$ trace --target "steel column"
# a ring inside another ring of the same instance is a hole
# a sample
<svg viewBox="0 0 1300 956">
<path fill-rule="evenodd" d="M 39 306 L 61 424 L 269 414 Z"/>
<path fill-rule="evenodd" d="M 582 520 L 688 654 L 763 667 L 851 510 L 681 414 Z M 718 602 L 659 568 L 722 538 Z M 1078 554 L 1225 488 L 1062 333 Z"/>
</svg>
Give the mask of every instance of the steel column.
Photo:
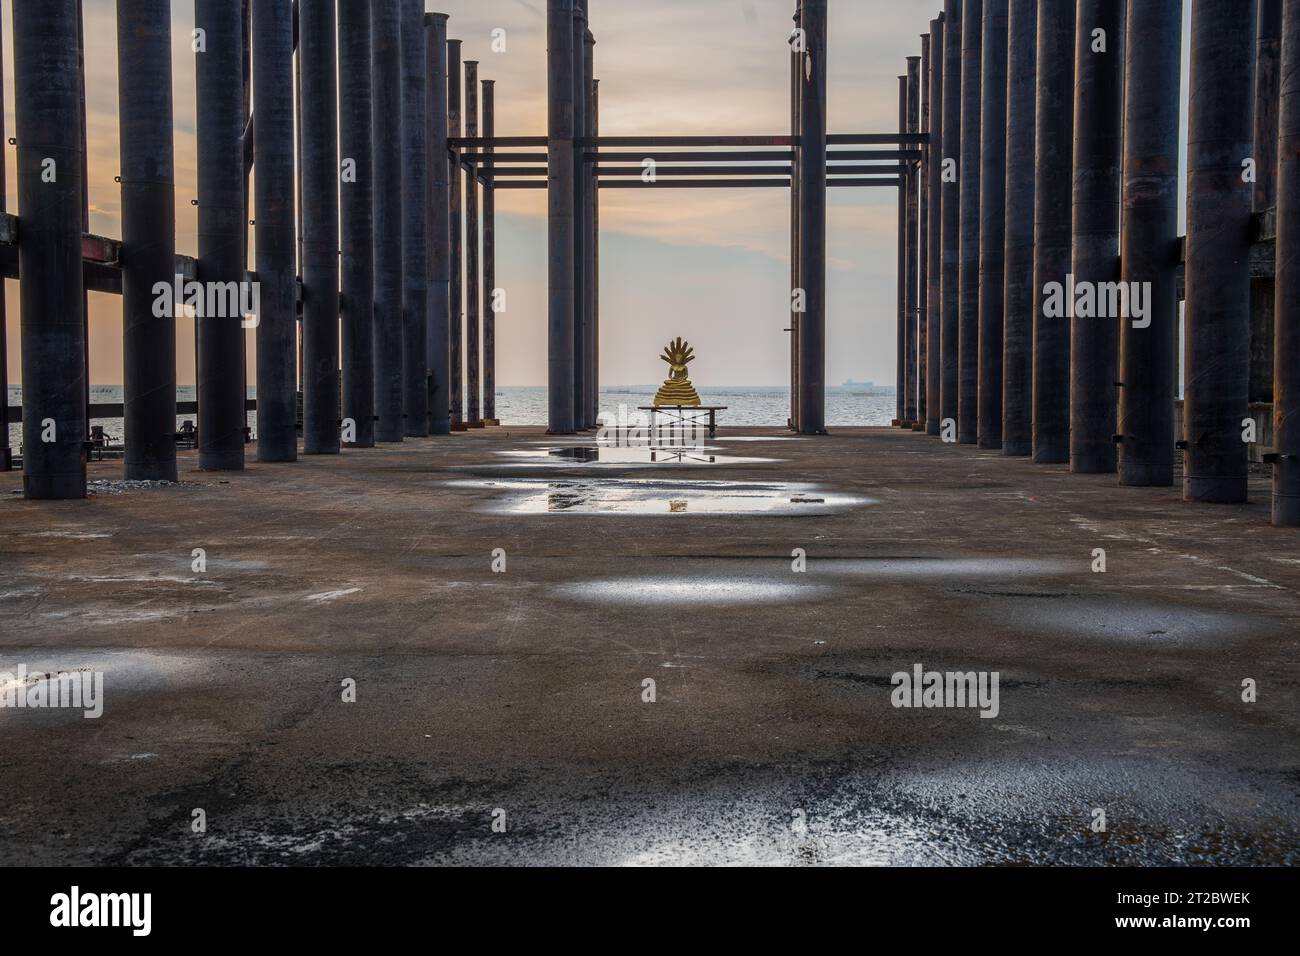
<svg viewBox="0 0 1300 956">
<path fill-rule="evenodd" d="M 495 190 L 492 184 L 493 170 L 490 147 L 486 150 L 488 157 L 484 167 L 489 182 L 483 188 L 483 261 L 482 265 L 483 281 L 482 386 L 482 416 L 485 424 L 498 425 L 495 408 L 495 319 L 497 306 L 495 264 Z M 482 83 L 482 123 L 484 136 L 490 139 L 494 137 L 494 81 L 485 79 Z"/>
<path fill-rule="evenodd" d="M 254 133 L 256 270 L 258 275 L 260 308 L 256 333 L 257 460 L 289 463 L 297 458 L 297 303 L 295 141 L 292 3 L 288 0 L 254 0 L 251 12 L 255 129 Z"/>
<path fill-rule="evenodd" d="M 428 243 L 430 312 L 426 358 L 429 375 L 428 395 L 430 431 L 434 436 L 450 434 L 450 271 L 451 267 L 449 185 L 447 70 L 447 14 L 425 14 L 425 32 L 427 67 L 426 102 L 426 133 L 430 166 L 426 192 L 426 214 L 429 227 Z"/>
<path fill-rule="evenodd" d="M 1038 20 L 1035 161 L 1033 460 L 1042 463 L 1067 463 L 1069 456 L 1070 325 L 1065 312 L 1055 317 L 1045 316 L 1048 283 L 1066 286 L 1071 265 L 1071 233 L 1074 52 L 1076 12 L 1074 3 L 1057 0 L 1038 0 Z"/>
<path fill-rule="evenodd" d="M 927 334 L 925 387 L 926 391 L 926 407 L 925 424 L 927 435 L 938 435 L 940 431 L 942 266 L 942 175 L 943 141 L 942 132 L 944 112 L 943 89 L 945 26 L 943 13 L 930 22 L 930 54 L 927 81 L 930 101 L 929 128 L 931 140 L 926 152 L 926 165 L 928 204 L 927 212 L 928 284 L 926 316 Z"/>
<path fill-rule="evenodd" d="M 225 0 L 195 0 L 195 27 L 204 31 L 204 47 L 196 53 L 198 204 L 198 279 L 206 289 L 241 288 L 245 278 L 244 245 L 246 226 L 243 191 L 244 184 L 242 22 L 240 6 Z M 246 399 L 242 315 L 197 315 L 196 324 L 198 397 L 199 467 L 203 470 L 243 470 L 246 421 Z"/>
<path fill-rule="evenodd" d="M 960 193 L 959 170 L 954 170 L 961 158 L 962 108 L 961 96 L 963 8 L 963 0 L 945 0 L 945 26 L 944 33 L 942 165 L 953 164 L 943 171 L 941 185 L 942 198 L 941 299 L 940 346 L 941 352 L 940 413 L 941 430 L 948 421 L 955 430 L 959 411 L 958 376 L 958 351 L 960 264 Z"/>
<path fill-rule="evenodd" d="M 574 271 L 574 334 L 573 338 L 574 358 L 574 425 L 577 430 L 585 430 L 586 383 L 587 371 L 585 364 L 583 344 L 586 336 L 586 320 L 584 304 L 586 299 L 585 264 L 586 231 L 585 226 L 585 149 L 574 147 L 573 217 Z M 587 0 L 573 0 L 572 38 L 573 130 L 575 136 L 586 136 L 586 99 L 583 89 L 586 52 L 585 39 L 587 19 Z"/>
<path fill-rule="evenodd" d="M 1072 217 L 1072 270 L 1076 288 L 1092 289 L 1093 315 L 1079 315 L 1077 308 L 1071 320 L 1070 417 L 1070 471 L 1075 473 L 1096 474 L 1116 472 L 1116 428 L 1119 324 L 1126 315 L 1110 315 L 1106 292 L 1120 277 L 1119 246 L 1124 96 L 1125 0 L 1077 0 Z M 1115 296 L 1115 304 L 1127 299 Z"/>
<path fill-rule="evenodd" d="M 466 381 L 468 396 L 465 421 L 469 427 L 480 427 L 482 423 L 480 374 L 481 284 L 480 234 L 478 180 L 476 174 L 465 177 L 465 203 L 466 221 L 465 240 L 466 262 Z M 478 137 L 479 86 L 478 79 L 478 62 L 472 60 L 464 62 L 466 136 Z"/>
<path fill-rule="evenodd" d="M 1279 64 L 1281 40 L 1282 0 L 1257 0 L 1257 17 L 1253 129 L 1255 171 L 1254 212 L 1261 213 L 1275 206 L 1278 157 Z M 1273 399 L 1275 281 L 1270 277 L 1253 277 L 1251 281 L 1250 375 L 1249 396 L 1251 403 L 1268 403 Z"/>
<path fill-rule="evenodd" d="M 588 429 L 597 427 L 597 399 L 594 313 L 595 286 L 594 183 L 596 172 L 593 164 L 583 162 L 578 182 L 582 197 L 582 266 L 583 276 L 581 305 L 582 321 L 582 359 L 584 391 L 579 423 Z M 594 80 L 594 35 L 587 29 L 584 33 L 584 47 L 582 91 L 584 103 L 583 136 L 594 136 L 594 110 L 592 99 Z"/>
<path fill-rule="evenodd" d="M 1254 186 L 1243 179 L 1243 160 L 1251 156 L 1255 22 L 1255 0 L 1193 0 L 1192 6 L 1185 285 L 1186 360 L 1185 365 L 1184 434 L 1185 445 L 1184 500 L 1202 502 L 1242 502 L 1247 498 L 1248 449 L 1242 435 L 1248 408 L 1250 304 L 1249 231 Z"/>
<path fill-rule="evenodd" d="M 86 449 L 87 409 L 84 398 L 86 347 L 81 249 L 83 206 L 83 152 L 80 129 L 78 16 L 76 0 L 15 3 L 13 8 L 14 60 L 19 212 L 22 225 L 19 250 L 23 402 L 23 463 L 25 496 L 30 499 L 74 499 L 86 496 Z"/>
<path fill-rule="evenodd" d="M 1007 102 L 1005 177 L 1005 218 L 1002 437 L 1005 456 L 1029 456 L 1032 451 L 1032 405 L 1034 302 L 1035 128 L 1035 108 L 1037 77 L 1037 0 L 1010 0 L 1008 21 Z"/>
<path fill-rule="evenodd" d="M 464 425 L 464 342 L 463 209 L 462 183 L 463 173 L 460 162 L 450 162 L 448 177 L 449 202 L 450 262 L 449 298 L 449 352 L 450 374 L 449 416 L 452 430 L 459 430 Z M 447 40 L 448 129 L 450 137 L 462 136 L 462 75 L 461 40 Z"/>
<path fill-rule="evenodd" d="M 789 223 L 790 231 L 791 310 L 790 315 L 790 408 L 789 429 L 797 431 L 799 426 L 799 324 L 801 313 L 795 307 L 795 297 L 800 287 L 799 213 L 800 209 L 799 186 L 799 148 L 795 145 L 792 149 L 790 189 L 791 210 Z M 800 128 L 800 103 L 802 87 L 803 43 L 794 41 L 800 36 L 800 0 L 796 0 L 796 11 L 793 18 L 795 26 L 791 36 L 790 87 L 791 138 L 797 140 Z"/>
<path fill-rule="evenodd" d="M 908 263 L 907 222 L 907 201 L 910 191 L 908 184 L 910 180 L 909 170 L 905 167 L 900 174 L 900 186 L 897 197 L 896 262 L 896 410 L 893 425 L 903 427 L 908 425 L 907 415 L 909 338 L 907 316 L 908 301 L 907 286 Z M 907 113 L 907 75 L 899 75 L 898 81 L 899 132 L 906 131 Z"/>
<path fill-rule="evenodd" d="M 983 0 L 964 0 L 961 66 L 961 149 L 958 174 L 960 182 L 960 245 L 958 351 L 958 442 L 973 444 L 978 440 L 978 428 L 980 241 L 980 163 Z"/>
<path fill-rule="evenodd" d="M 913 430 L 924 430 L 927 414 L 928 291 L 929 257 L 929 145 L 922 149 L 922 157 L 917 171 L 918 213 L 916 227 L 918 233 L 917 272 L 917 304 L 912 320 L 916 327 L 917 353 L 915 363 L 916 412 L 913 422 Z M 928 133 L 930 110 L 930 35 L 921 34 L 922 57 L 918 81 L 920 85 L 920 111 L 918 119 L 918 131 Z"/>
<path fill-rule="evenodd" d="M 1276 324 L 1274 391 L 1275 461 L 1273 475 L 1273 525 L 1289 527 L 1300 526 L 1300 0 L 1285 0 L 1283 40 L 1281 52 L 1278 163 L 1276 190 L 1277 223 Z"/>
<path fill-rule="evenodd" d="M 574 310 L 575 294 L 574 177 L 573 30 L 574 0 L 547 0 L 548 58 L 548 433 L 569 434 L 575 430 Z"/>
<path fill-rule="evenodd" d="M 403 0 L 400 10 L 401 76 L 401 138 L 403 189 L 402 221 L 403 275 L 402 322 L 403 336 L 403 401 L 404 437 L 423 437 L 429 434 L 427 343 L 430 315 L 427 276 L 428 258 L 425 192 L 427 188 L 429 163 L 425 125 L 427 72 L 424 31 L 424 0 Z"/>
<path fill-rule="evenodd" d="M 1120 438 L 1118 462 L 1119 484 L 1130 486 L 1172 486 L 1175 444 L 1174 428 L 1179 312 L 1176 284 L 1178 261 L 1178 176 L 1180 135 L 1183 0 L 1137 0 L 1128 4 L 1125 52 L 1123 147 L 1123 210 L 1121 220 L 1121 282 L 1149 289 L 1147 318 L 1120 323 L 1118 434 Z"/>
<path fill-rule="evenodd" d="M 176 321 L 173 299 L 169 294 L 164 315 L 155 314 L 156 284 L 171 288 L 175 280 L 175 174 L 174 170 L 170 0 L 117 0 L 122 222 L 122 310 L 123 320 L 125 477 L 129 480 L 176 481 Z"/>
<path fill-rule="evenodd" d="M 342 257 L 341 337 L 342 341 L 342 417 L 352 422 L 354 436 L 350 446 L 365 448 L 374 446 L 374 261 L 374 188 L 372 144 L 370 3 L 345 1 L 338 4 L 339 129 L 341 157 L 354 163 L 354 175 L 342 179 L 340 187 Z"/>
<path fill-rule="evenodd" d="M 596 423 L 598 423 L 600 410 L 600 299 L 599 288 L 600 264 L 599 187 L 600 164 L 592 162 L 590 185 L 592 209 L 592 351 L 592 393 L 595 403 Z M 592 85 L 592 135 L 599 137 L 599 79 L 594 79 Z"/>
<path fill-rule="evenodd" d="M 919 353 L 917 313 L 918 305 L 919 257 L 918 234 L 920 181 L 922 170 L 920 164 L 908 164 L 905 180 L 905 276 L 906 284 L 904 308 L 906 329 L 906 383 L 907 391 L 904 412 L 905 426 L 911 428 L 917 419 L 917 373 Z M 906 131 L 910 133 L 918 132 L 920 103 L 919 91 L 920 57 L 907 57 L 906 92 Z"/>
<path fill-rule="evenodd" d="M 986 449 L 1002 448 L 1003 352 L 1005 308 L 1006 155 L 1008 76 L 1008 0 L 984 0 L 981 61 L 983 98 L 981 107 L 980 172 L 979 333 L 978 337 L 977 438 L 979 447 Z"/>
<path fill-rule="evenodd" d="M 7 313 L 4 280 L 0 277 L 0 407 L 4 412 L 0 433 L 0 471 L 6 472 L 12 470 L 12 452 L 9 439 L 8 412 L 7 337 Z M 0 215 L 7 213 L 7 158 L 0 148 Z M 3 31 L 0 23 L 0 100 L 3 100 L 4 84 Z M 4 110 L 0 109 L 0 145 L 5 142 Z"/>
<path fill-rule="evenodd" d="M 805 310 L 800 321 L 800 433 L 821 434 L 825 432 L 826 208 L 826 164 L 827 0 L 803 0 L 801 18 L 807 45 L 802 76 L 800 129 L 801 157 L 799 168 L 801 209 L 800 213 L 801 285 L 805 294 Z"/>
<path fill-rule="evenodd" d="M 374 339 L 376 442 L 401 442 L 404 434 L 403 411 L 403 234 L 402 223 L 403 193 L 401 23 L 399 0 L 371 0 L 373 172 L 374 180 Z"/>
<path fill-rule="evenodd" d="M 339 184 L 336 76 L 335 5 L 331 0 L 300 0 L 300 30 L 299 49 L 302 67 L 303 245 L 303 451 L 306 455 L 338 453 L 340 449 L 339 410 Z"/>
</svg>

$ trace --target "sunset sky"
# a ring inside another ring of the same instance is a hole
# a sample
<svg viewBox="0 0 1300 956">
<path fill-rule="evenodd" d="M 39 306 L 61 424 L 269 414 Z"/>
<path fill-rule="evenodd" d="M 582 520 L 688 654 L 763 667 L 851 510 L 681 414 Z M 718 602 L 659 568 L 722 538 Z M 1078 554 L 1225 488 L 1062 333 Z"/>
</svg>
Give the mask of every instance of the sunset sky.
<svg viewBox="0 0 1300 956">
<path fill-rule="evenodd" d="M 662 375 L 656 355 L 669 337 L 685 336 L 697 349 L 692 378 L 704 385 L 786 384 L 788 376 L 789 198 L 785 190 L 609 190 L 601 198 L 601 382 L 608 384 L 647 384 Z M 601 81 L 601 130 L 604 135 L 693 134 L 783 134 L 789 132 L 788 46 L 793 0 L 591 0 L 597 76 Z M 892 384 L 894 375 L 896 206 L 894 189 L 837 189 L 829 191 L 828 383 L 854 378 Z M 830 3 L 829 122 L 830 132 L 881 132 L 897 129 L 897 78 L 941 4 L 938 0 L 834 0 Z M 463 40 L 464 58 L 480 60 L 480 78 L 496 80 L 497 135 L 539 135 L 545 132 L 545 0 L 431 0 L 427 9 L 450 14 L 449 35 Z M 546 192 L 514 190 L 498 194 L 497 278 L 508 294 L 508 312 L 497 319 L 498 382 L 504 385 L 542 384 L 546 376 Z M 120 237 L 115 1 L 85 0 L 91 232 Z M 191 0 L 173 0 L 178 252 L 196 252 L 194 58 L 188 46 L 194 13 Z M 115 296 L 93 294 L 90 331 L 92 382 L 112 385 L 122 381 L 120 302 Z M 20 382 L 17 283 L 7 282 L 10 380 Z M 4 3 L 6 132 L 13 134 L 13 64 L 9 5 Z M 181 383 L 193 382 L 193 329 L 181 322 L 177 364 Z M 10 198 L 16 195 L 13 148 L 5 144 Z M 490 44 L 494 28 L 506 30 L 507 51 L 493 54 Z"/>
</svg>

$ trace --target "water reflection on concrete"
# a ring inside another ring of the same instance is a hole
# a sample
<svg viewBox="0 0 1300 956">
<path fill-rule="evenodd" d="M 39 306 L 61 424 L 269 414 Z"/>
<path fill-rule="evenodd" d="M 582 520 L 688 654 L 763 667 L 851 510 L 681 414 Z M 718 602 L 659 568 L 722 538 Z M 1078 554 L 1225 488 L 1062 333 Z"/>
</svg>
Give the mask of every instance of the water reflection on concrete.
<svg viewBox="0 0 1300 956">
<path fill-rule="evenodd" d="M 834 589 L 826 585 L 808 581 L 804 576 L 791 576 L 790 580 L 782 581 L 751 575 L 699 575 L 682 576 L 668 575 L 651 575 L 580 581 L 560 585 L 551 592 L 561 598 L 600 605 L 675 606 L 698 604 L 703 607 L 781 603 L 819 599 L 828 596 Z"/>
<path fill-rule="evenodd" d="M 682 446 L 662 445 L 619 446 L 603 444 L 544 446 L 535 449 L 500 451 L 495 454 L 523 466 L 531 466 L 612 465 L 618 466 L 747 464 L 771 463 L 778 460 L 769 458 L 732 456 L 718 453 L 724 450 L 715 446 L 699 445 Z"/>
<path fill-rule="evenodd" d="M 468 479 L 449 482 L 452 487 L 483 489 L 499 492 L 499 497 L 485 508 L 496 513 L 528 514 L 681 515 L 693 514 L 778 515 L 823 515 L 877 503 L 871 498 L 826 492 L 820 486 L 809 483 L 742 481 L 670 481 L 647 479 L 554 479 Z"/>
</svg>

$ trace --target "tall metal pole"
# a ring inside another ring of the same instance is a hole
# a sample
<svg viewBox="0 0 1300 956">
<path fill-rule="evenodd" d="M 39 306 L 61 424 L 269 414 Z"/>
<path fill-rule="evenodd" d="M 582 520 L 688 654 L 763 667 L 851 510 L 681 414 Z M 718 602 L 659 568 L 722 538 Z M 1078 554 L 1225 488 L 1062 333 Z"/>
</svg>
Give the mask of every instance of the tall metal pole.
<svg viewBox="0 0 1300 956">
<path fill-rule="evenodd" d="M 40 3 L 20 2 L 13 6 L 14 58 L 19 210 L 22 226 L 19 249 L 23 394 L 23 460 L 25 496 L 30 499 L 73 499 L 86 497 L 86 407 L 83 395 L 86 353 L 81 247 L 83 204 L 83 172 L 80 127 L 78 16 L 76 0 L 48 0 Z"/>
<path fill-rule="evenodd" d="M 586 299 L 585 252 L 586 241 L 585 216 L 584 162 L 585 150 L 575 147 L 573 154 L 574 166 L 574 341 L 574 423 L 577 430 L 585 429 L 586 383 L 587 373 L 583 346 L 586 336 L 585 303 Z M 577 137 L 586 136 L 586 99 L 583 84 L 586 52 L 585 39 L 587 19 L 587 0 L 574 0 L 572 30 L 573 134 Z"/>
<path fill-rule="evenodd" d="M 429 398 L 430 432 L 434 435 L 450 434 L 450 271 L 451 267 L 449 186 L 447 70 L 447 14 L 425 14 L 425 30 L 427 69 L 426 104 L 426 131 L 430 165 L 426 196 L 427 200 L 430 314 L 426 363 L 429 369 Z"/>
<path fill-rule="evenodd" d="M 1120 279 L 1119 245 L 1124 96 L 1125 0 L 1077 0 L 1072 221 L 1072 272 L 1076 287 L 1085 282 L 1098 291 Z M 1071 321 L 1070 415 L 1070 471 L 1089 474 L 1115 473 L 1117 465 L 1115 440 L 1116 426 L 1119 323 L 1125 316 L 1111 315 L 1098 294 L 1092 308 L 1077 309 Z"/>
<path fill-rule="evenodd" d="M 1137 0 L 1128 4 L 1125 50 L 1123 153 L 1123 211 L 1121 219 L 1121 281 L 1132 288 L 1137 284 L 1150 290 L 1147 318 L 1120 322 L 1118 434 L 1120 438 L 1118 462 L 1119 484 L 1129 486 L 1172 486 L 1174 463 L 1174 424 L 1179 316 L 1176 282 L 1178 262 L 1178 176 L 1180 137 L 1183 0 Z"/>
<path fill-rule="evenodd" d="M 176 481 L 176 321 L 170 296 L 163 316 L 155 315 L 155 283 L 169 287 L 174 283 L 175 229 L 175 176 L 174 167 L 170 0 L 117 0 L 123 265 L 122 274 L 124 353 L 125 477 L 129 480 Z"/>
<path fill-rule="evenodd" d="M 943 13 L 930 22 L 929 69 L 926 80 L 929 97 L 929 124 L 930 141 L 927 151 L 926 167 L 928 204 L 926 229 L 928 254 L 926 322 L 927 326 L 926 368 L 925 377 L 926 401 L 925 428 L 928 435 L 938 435 L 940 431 L 942 266 L 942 198 L 943 120 L 944 112 L 943 91 L 945 23 Z"/>
<path fill-rule="evenodd" d="M 575 275 L 573 118 L 573 0 L 547 0 L 548 52 L 548 433 L 569 434 L 575 430 L 574 392 L 574 281 Z"/>
<path fill-rule="evenodd" d="M 1032 451 L 1032 409 L 1034 274 L 1035 155 L 1035 108 L 1037 77 L 1037 0 L 1010 0 L 1008 23 L 1007 101 L 1005 177 L 1005 218 L 1002 436 L 1004 456 L 1029 456 Z"/>
<path fill-rule="evenodd" d="M 487 157 L 484 166 L 488 184 L 483 188 L 483 287 L 484 309 L 483 315 L 482 364 L 483 420 L 485 424 L 498 425 L 495 408 L 495 319 L 496 311 L 495 240 L 495 192 L 494 183 L 495 169 L 491 159 L 492 147 L 485 149 Z M 494 107 L 494 80 L 482 80 L 482 121 L 484 137 L 490 140 L 495 136 Z"/>
<path fill-rule="evenodd" d="M 465 180 L 466 232 L 465 237 L 467 294 L 466 305 L 467 329 L 466 378 L 468 400 L 465 423 L 471 427 L 481 427 L 481 384 L 480 325 L 481 287 L 480 231 L 478 182 L 479 168 L 473 167 Z M 479 135 L 478 115 L 479 103 L 478 62 L 471 60 L 464 63 L 466 136 L 473 138 Z"/>
<path fill-rule="evenodd" d="M 287 0 L 254 0 L 251 12 L 253 70 L 252 75 L 255 109 L 254 155 L 255 159 L 255 238 L 260 308 L 256 332 L 257 460 L 289 463 L 297 458 L 297 305 L 295 135 L 292 3 Z"/>
<path fill-rule="evenodd" d="M 1282 0 L 1257 0 L 1257 20 L 1253 125 L 1253 158 L 1255 162 L 1254 212 L 1261 213 L 1273 207 L 1276 201 L 1276 179 L 1278 168 L 1278 118 L 1280 75 L 1279 70 L 1282 18 Z M 1249 398 L 1251 403 L 1269 403 L 1273 397 L 1275 279 L 1266 277 L 1252 277 L 1251 284 L 1250 374 Z"/>
<path fill-rule="evenodd" d="M 795 26 L 791 36 L 790 95 L 791 135 L 795 142 L 792 151 L 790 234 L 791 305 L 790 320 L 790 430 L 799 429 L 799 324 L 801 313 L 795 306 L 795 295 L 800 286 L 799 213 L 800 209 L 799 186 L 800 149 L 798 143 L 800 128 L 800 103 L 802 87 L 803 41 L 795 42 L 800 35 L 800 0 L 796 0 L 796 10 L 793 18 Z"/>
<path fill-rule="evenodd" d="M 980 208 L 980 163 L 983 0 L 965 0 L 963 23 L 961 67 L 961 148 L 959 168 L 960 192 L 960 249 L 958 355 L 958 442 L 974 444 L 978 441 Z"/>
<path fill-rule="evenodd" d="M 942 144 L 941 211 L 942 216 L 940 353 L 940 425 L 950 421 L 955 429 L 959 413 L 958 374 L 958 341 L 960 292 L 960 169 L 963 107 L 961 98 L 963 7 L 962 0 L 945 0 L 945 10 L 942 120 L 943 124 Z"/>
<path fill-rule="evenodd" d="M 430 315 L 427 276 L 428 261 L 425 192 L 428 180 L 428 158 L 425 128 L 425 94 L 427 79 L 424 30 L 424 0 L 403 0 L 400 10 L 401 80 L 403 203 L 402 207 L 403 285 L 402 325 L 403 333 L 403 400 L 404 436 L 423 437 L 429 434 L 427 343 Z"/>
<path fill-rule="evenodd" d="M 463 224 L 462 169 L 458 159 L 449 165 L 448 185 L 449 191 L 450 268 L 449 301 L 449 352 L 450 374 L 449 416 L 452 430 L 463 428 L 464 418 L 464 333 Z M 456 39 L 447 40 L 448 136 L 456 137 L 462 136 L 462 78 L 461 41 Z"/>
<path fill-rule="evenodd" d="M 805 294 L 805 310 L 800 321 L 800 433 L 821 434 L 825 432 L 826 206 L 826 164 L 827 0 L 803 0 L 801 18 L 806 44 L 802 82 L 800 128 L 801 147 L 800 176 L 800 243 L 802 258 L 800 281 Z"/>
<path fill-rule="evenodd" d="M 374 314 L 373 318 L 375 382 L 376 442 L 402 442 L 404 433 L 403 412 L 403 232 L 402 228 L 403 178 L 401 83 L 401 24 L 399 0 L 371 0 L 372 107 L 374 198 Z"/>
<path fill-rule="evenodd" d="M 584 370 L 584 399 L 580 424 L 587 428 L 595 428 L 597 424 L 597 385 L 595 341 L 595 238 L 594 187 L 596 173 L 592 163 L 582 163 L 580 181 L 583 200 L 583 283 L 582 314 L 583 318 L 582 363 Z M 585 53 L 583 62 L 584 136 L 594 136 L 594 36 L 589 29 L 584 32 Z"/>
<path fill-rule="evenodd" d="M 1006 200 L 1008 18 L 1008 0 L 984 0 L 981 61 L 983 93 L 980 146 L 981 151 L 978 376 L 977 437 L 979 448 L 999 450 L 1002 446 L 1002 417 L 1004 344 Z"/>
<path fill-rule="evenodd" d="M 1300 527 L 1300 0 L 1285 0 L 1281 69 L 1277 184 L 1276 189 L 1277 225 L 1274 408 L 1275 425 L 1273 487 L 1273 524 L 1280 527 Z"/>
<path fill-rule="evenodd" d="M 1242 502 L 1247 498 L 1248 447 L 1242 436 L 1248 408 L 1250 300 L 1249 227 L 1254 187 L 1242 176 L 1242 163 L 1252 152 L 1253 67 L 1255 36 L 1255 5 L 1253 0 L 1192 0 L 1185 285 L 1185 323 L 1186 345 L 1184 421 L 1184 500 L 1202 502 Z"/>
<path fill-rule="evenodd" d="M 907 391 L 904 415 L 906 427 L 912 427 L 917 420 L 918 402 L 917 398 L 919 346 L 918 307 L 919 255 L 918 236 L 920 183 L 922 171 L 920 164 L 910 164 L 906 180 L 905 254 L 906 258 L 906 287 L 905 310 L 907 351 L 906 356 L 906 383 Z M 920 95 L 920 56 L 907 57 L 906 133 L 919 132 Z"/>
<path fill-rule="evenodd" d="M 335 4 L 329 0 L 300 0 L 300 50 L 302 67 L 303 241 L 303 358 L 304 376 L 303 451 L 305 455 L 336 454 L 340 451 L 339 410 L 339 184 L 336 79 Z"/>
<path fill-rule="evenodd" d="M 340 151 L 344 161 L 353 163 L 352 175 L 344 175 L 341 184 L 342 293 L 341 304 L 342 332 L 342 415 L 354 428 L 353 447 L 369 448 L 374 446 L 374 217 L 371 93 L 371 23 L 369 2 L 338 2 L 339 34 Z"/>
<path fill-rule="evenodd" d="M 205 40 L 196 55 L 198 202 L 198 280 L 207 288 L 241 288 L 245 278 L 244 248 L 246 225 L 243 190 L 244 181 L 242 27 L 241 6 L 228 0 L 195 0 L 195 24 Z M 241 315 L 202 315 L 197 316 L 199 468 L 203 470 L 243 470 L 246 425 L 244 363 L 244 334 Z"/>
<path fill-rule="evenodd" d="M 599 289 L 600 263 L 599 186 L 600 164 L 594 161 L 591 165 L 590 187 L 592 211 L 592 363 L 591 367 L 593 406 L 597 418 L 593 418 L 593 424 L 598 423 L 600 395 L 600 301 Z M 600 136 L 599 117 L 599 79 L 594 79 L 592 85 L 592 134 L 595 138 Z"/>
<path fill-rule="evenodd" d="M 896 409 L 894 425 L 900 427 L 908 425 L 907 411 L 908 397 L 908 359 L 910 344 L 907 317 L 908 300 L 907 285 L 908 266 L 907 221 L 907 204 L 909 193 L 910 169 L 904 168 L 900 174 L 897 198 L 896 265 Z M 899 75 L 898 82 L 899 133 L 907 133 L 907 75 Z"/>
<path fill-rule="evenodd" d="M 917 405 L 912 430 L 924 430 L 927 416 L 927 380 L 929 261 L 929 173 L 930 153 L 928 144 L 921 149 L 923 157 L 918 170 L 918 216 L 916 227 L 919 234 L 918 251 L 917 306 L 912 320 L 917 328 L 916 387 Z M 928 134 L 930 118 L 930 34 L 921 34 L 922 57 L 918 81 L 920 85 L 920 107 L 918 131 Z"/>
<path fill-rule="evenodd" d="M 1048 283 L 1065 287 L 1071 265 L 1071 232 L 1074 53 L 1076 12 L 1074 3 L 1057 0 L 1038 0 L 1038 22 L 1035 163 L 1033 457 L 1039 463 L 1067 463 L 1069 456 L 1070 325 L 1066 314 L 1046 316 Z"/>
<path fill-rule="evenodd" d="M 7 472 L 12 470 L 12 452 L 9 439 L 8 412 L 7 323 L 6 296 L 3 289 L 4 281 L 0 278 L 0 408 L 5 411 L 0 421 L 0 471 Z M 4 111 L 0 108 L 0 214 L 7 214 L 7 160 L 2 145 L 5 141 Z M 0 100 L 3 100 L 4 84 L 3 31 L 0 23 Z"/>
</svg>

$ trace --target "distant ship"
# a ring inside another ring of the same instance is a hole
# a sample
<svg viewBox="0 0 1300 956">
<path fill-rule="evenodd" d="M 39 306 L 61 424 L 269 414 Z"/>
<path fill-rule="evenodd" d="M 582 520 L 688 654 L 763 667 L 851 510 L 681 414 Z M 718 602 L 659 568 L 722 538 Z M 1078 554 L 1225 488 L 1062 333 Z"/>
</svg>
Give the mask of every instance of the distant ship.
<svg viewBox="0 0 1300 956">
<path fill-rule="evenodd" d="M 893 392 L 893 387 L 879 386 L 870 381 L 859 381 L 850 379 L 845 381 L 842 385 L 838 386 L 839 389 L 850 390 L 855 392 L 874 395 L 881 394 L 888 394 Z"/>
</svg>

